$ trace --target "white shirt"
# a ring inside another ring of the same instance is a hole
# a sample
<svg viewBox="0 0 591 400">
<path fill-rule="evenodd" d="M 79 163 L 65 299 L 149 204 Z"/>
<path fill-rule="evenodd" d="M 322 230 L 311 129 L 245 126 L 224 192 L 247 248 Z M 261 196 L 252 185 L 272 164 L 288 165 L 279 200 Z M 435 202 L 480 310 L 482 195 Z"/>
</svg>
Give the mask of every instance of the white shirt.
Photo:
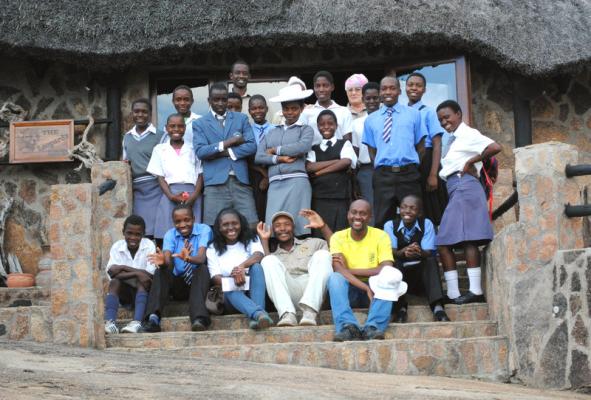
<svg viewBox="0 0 591 400">
<path fill-rule="evenodd" d="M 179 156 L 173 147 L 168 143 L 163 143 L 155 146 L 149 163 L 146 171 L 156 176 L 162 176 L 168 184 L 181 183 L 192 184 L 196 184 L 198 176 L 202 173 L 202 168 L 200 160 L 196 156 L 192 146 L 186 142 L 182 146 Z"/>
<path fill-rule="evenodd" d="M 126 132 L 125 136 L 126 135 L 129 134 L 133 136 L 135 140 L 140 141 L 146 137 L 147 137 L 149 133 L 157 133 L 157 129 L 154 125 L 150 123 L 144 132 L 141 133 L 141 134 L 137 132 L 137 128 L 136 124 L 130 131 Z M 122 145 L 122 159 L 124 160 L 128 160 L 127 158 L 127 154 L 126 149 L 124 145 Z"/>
<path fill-rule="evenodd" d="M 110 250 L 110 255 L 108 263 L 106 267 L 107 276 L 111 279 L 108 273 L 109 269 L 114 265 L 125 265 L 139 270 L 143 270 L 153 275 L 156 268 L 156 266 L 148 261 L 147 256 L 156 252 L 155 244 L 150 240 L 146 238 L 142 238 L 140 242 L 139 247 L 134 257 L 132 258 L 125 240 L 119 240 L 113 244 Z"/>
<path fill-rule="evenodd" d="M 358 159 L 360 164 L 371 164 L 371 160 L 368 149 L 367 145 L 363 144 L 362 141 L 365 120 L 367 119 L 367 115 L 358 118 L 353 121 L 352 142 L 353 146 L 359 148 L 359 155 Z"/>
<path fill-rule="evenodd" d="M 441 161 L 441 170 L 438 175 L 444 180 L 450 175 L 456 172 L 462 171 L 467 161 L 471 158 L 482 153 L 490 144 L 494 143 L 493 140 L 483 135 L 477 130 L 470 127 L 462 122 L 458 127 L 455 132 L 451 133 L 450 136 L 455 136 L 455 139 L 451 145 L 447 154 Z M 482 167 L 482 162 L 474 163 L 478 176 Z"/>
<path fill-rule="evenodd" d="M 257 241 L 251 241 L 246 248 L 239 242 L 235 244 L 226 246 L 227 248 L 225 252 L 221 255 L 218 254 L 212 244 L 207 248 L 206 252 L 208 269 L 211 277 L 218 275 L 225 276 L 230 276 L 232 269 L 251 257 L 254 253 L 259 252 L 264 255 L 264 250 L 260 241 L 257 236 Z"/>
<path fill-rule="evenodd" d="M 193 144 L 193 135 L 192 122 L 202 117 L 201 115 L 191 112 L 189 118 L 185 118 L 185 123 L 186 127 L 185 129 L 185 133 L 183 137 L 185 142 Z M 164 134 L 162 138 L 161 143 L 165 143 L 169 142 L 170 138 L 166 130 L 166 125 L 164 128 L 165 136 Z"/>
<path fill-rule="evenodd" d="M 307 125 L 313 128 L 315 136 L 313 144 L 319 144 L 322 140 L 322 136 L 319 131 L 317 125 L 317 118 L 319 113 L 324 110 L 328 109 L 334 112 L 337 118 L 337 129 L 334 136 L 338 139 L 342 139 L 345 134 L 352 132 L 352 124 L 353 122 L 351 113 L 348 108 L 337 104 L 336 102 L 332 101 L 331 105 L 326 109 L 317 102 L 313 106 L 305 108 L 301 115 L 300 120 L 302 124 Z"/>
<path fill-rule="evenodd" d="M 351 168 L 356 168 L 357 158 L 353 146 L 350 141 L 345 141 L 340 153 L 340 159 L 347 158 L 351 160 Z M 337 139 L 334 135 L 331 139 L 323 139 L 319 146 L 322 151 L 326 151 L 328 147 L 326 143 L 331 142 L 333 146 L 337 143 Z M 316 162 L 316 155 L 314 150 L 310 150 L 307 155 L 307 161 L 312 162 Z"/>
</svg>

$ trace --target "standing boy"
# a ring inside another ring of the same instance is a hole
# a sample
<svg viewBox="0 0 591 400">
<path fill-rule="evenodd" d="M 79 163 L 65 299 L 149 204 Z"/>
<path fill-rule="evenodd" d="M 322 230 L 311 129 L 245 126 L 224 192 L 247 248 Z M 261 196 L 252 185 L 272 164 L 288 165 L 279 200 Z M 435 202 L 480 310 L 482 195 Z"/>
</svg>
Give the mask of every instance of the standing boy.
<svg viewBox="0 0 591 400">
<path fill-rule="evenodd" d="M 336 330 L 333 341 L 338 341 L 384 339 L 384 332 L 388 325 L 393 302 L 406 292 L 406 286 L 399 271 L 394 268 L 390 239 L 384 231 L 368 226 L 371 215 L 371 206 L 366 200 L 356 200 L 350 205 L 348 213 L 350 228 L 334 233 L 330 241 L 330 250 L 333 255 L 333 273 L 329 276 L 328 287 L 333 318 Z M 363 330 L 354 315 L 351 307 L 366 307 L 369 306 L 369 313 Z"/>
<path fill-rule="evenodd" d="M 235 112 L 242 113 L 243 109 L 243 101 L 242 97 L 238 94 L 234 92 L 230 92 L 228 95 L 228 99 L 227 110 Z"/>
<path fill-rule="evenodd" d="M 208 100 L 211 108 L 207 115 L 193 122 L 194 136 L 194 148 L 198 158 L 202 161 L 204 180 L 204 223 L 212 226 L 217 215 L 222 209 L 231 207 L 236 209 L 247 218 L 248 222 L 254 226 L 258 222 L 252 189 L 249 185 L 247 157 L 255 154 L 257 146 L 247 116 L 241 113 L 227 111 L 228 90 L 223 83 L 216 83 L 210 87 Z"/>
<path fill-rule="evenodd" d="M 334 112 L 337 117 L 338 128 L 335 135 L 337 139 L 342 139 L 351 140 L 352 124 L 352 118 L 351 113 L 348 108 L 340 105 L 333 101 L 331 97 L 334 90 L 334 79 L 331 73 L 327 71 L 320 71 L 315 74 L 313 79 L 314 91 L 317 101 L 314 105 L 305 109 L 301 117 L 301 122 L 313 128 L 315 135 L 315 139 L 313 144 L 319 144 L 322 140 L 322 136 L 319 131 L 317 125 L 317 118 L 319 113 L 325 109 L 329 109 Z"/>
<path fill-rule="evenodd" d="M 175 227 L 169 230 L 164 237 L 162 253 L 159 249 L 156 253 L 149 256 L 149 260 L 159 267 L 154 274 L 153 282 L 148 301 L 144 331 L 149 332 L 159 332 L 161 317 L 171 295 L 176 300 L 189 300 L 189 311 L 192 331 L 199 331 L 206 330 L 210 323 L 209 314 L 205 305 L 205 299 L 209 286 L 210 277 L 206 262 L 206 250 L 209 242 L 212 238 L 212 231 L 207 225 L 194 223 L 195 219 L 192 208 L 186 204 L 179 204 L 174 209 L 172 213 L 173 222 Z"/>
<path fill-rule="evenodd" d="M 362 87 L 362 96 L 367 115 L 354 120 L 353 125 L 352 143 L 358 156 L 358 169 L 356 175 L 357 184 L 361 197 L 366 200 L 371 204 L 374 203 L 372 183 L 373 173 L 373 165 L 368 148 L 362 141 L 365 119 L 366 121 L 368 115 L 378 110 L 380 106 L 379 88 L 379 84 L 375 82 L 369 82 Z M 373 216 L 369 224 L 373 226 Z"/>
<path fill-rule="evenodd" d="M 425 151 L 421 159 L 420 169 L 421 177 L 421 185 L 425 216 L 432 220 L 437 225 L 439 225 L 444 211 L 447 204 L 447 192 L 444 181 L 438 177 L 441 155 L 443 129 L 440 124 L 435 109 L 426 105 L 422 102 L 422 98 L 426 91 L 426 80 L 424 76 L 418 72 L 414 72 L 409 75 L 406 82 L 406 93 L 409 100 L 409 106 L 419 110 L 427 134 L 424 141 Z"/>
<path fill-rule="evenodd" d="M 231 70 L 229 74 L 229 77 L 232 83 L 232 92 L 238 94 L 242 100 L 242 105 L 241 110 L 247 109 L 248 105 L 248 101 L 251 96 L 247 92 L 247 87 L 250 77 L 250 68 L 248 64 L 243 60 L 238 60 L 231 66 Z"/>
<path fill-rule="evenodd" d="M 267 198 L 267 191 L 269 184 L 267 169 L 265 166 L 255 164 L 254 157 L 249 157 L 249 166 L 250 180 L 252 184 L 256 208 L 259 221 L 263 221 L 265 218 Z M 257 146 L 267 133 L 273 126 L 266 119 L 268 108 L 266 100 L 262 95 L 256 94 L 249 98 L 248 108 L 249 114 L 253 122 L 252 125 L 254 136 Z"/>
<path fill-rule="evenodd" d="M 185 142 L 192 144 L 193 142 L 193 122 L 201 117 L 201 116 L 192 112 L 191 108 L 194 102 L 193 93 L 190 87 L 183 85 L 179 85 L 174 90 L 172 100 L 174 107 L 178 113 L 184 117 L 186 126 L 184 138 Z M 161 144 L 169 140 L 168 134 L 165 134 L 162 138 Z"/>
<path fill-rule="evenodd" d="M 426 130 L 422 122 L 419 111 L 399 103 L 400 85 L 396 77 L 386 76 L 380 83 L 380 95 L 383 105 L 380 110 L 369 115 L 364 124 L 363 143 L 368 146 L 370 156 L 374 163 L 373 187 L 374 193 L 375 221 L 376 227 L 381 228 L 388 219 L 392 219 L 402 198 L 409 194 L 420 194 L 419 154 L 422 150 Z"/>
<path fill-rule="evenodd" d="M 160 143 L 163 133 L 157 130 L 151 122 L 152 105 L 148 99 L 143 98 L 135 100 L 132 104 L 132 116 L 135 126 L 123 136 L 123 152 L 122 159 L 130 164 L 132 173 L 133 207 L 133 213 L 143 218 L 145 222 L 145 235 L 151 238 L 154 234 L 155 218 L 154 210 L 158 205 L 162 193 L 157 178 L 146 171 L 155 146 Z"/>
<path fill-rule="evenodd" d="M 443 307 L 443 292 L 439 270 L 435 254 L 436 250 L 435 241 L 435 228 L 429 219 L 422 216 L 422 203 L 420 197 L 413 195 L 408 195 L 403 198 L 400 205 L 400 218 L 385 223 L 384 230 L 390 237 L 392 244 L 392 250 L 396 263 L 396 267 L 403 273 L 403 279 L 408 285 L 408 292 L 415 294 L 426 295 L 436 321 L 450 321 Z M 407 322 L 407 303 L 403 296 L 397 304 L 396 321 L 402 323 Z"/>
<path fill-rule="evenodd" d="M 107 295 L 105 299 L 105 332 L 109 334 L 119 333 L 118 329 L 115 324 L 119 304 L 135 304 L 134 319 L 123 328 L 121 332 L 132 333 L 137 333 L 140 329 L 151 285 L 155 267 L 149 260 L 149 255 L 155 253 L 155 247 L 152 241 L 144 237 L 145 223 L 141 216 L 131 215 L 124 221 L 123 230 L 124 239 L 116 242 L 112 245 L 106 271 L 110 281 Z"/>
</svg>

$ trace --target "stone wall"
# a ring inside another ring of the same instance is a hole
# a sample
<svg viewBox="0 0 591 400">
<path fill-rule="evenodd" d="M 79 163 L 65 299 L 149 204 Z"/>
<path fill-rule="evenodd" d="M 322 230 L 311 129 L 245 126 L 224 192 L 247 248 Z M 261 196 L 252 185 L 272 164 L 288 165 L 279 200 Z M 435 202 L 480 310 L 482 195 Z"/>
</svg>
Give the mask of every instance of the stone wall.
<svg viewBox="0 0 591 400">
<path fill-rule="evenodd" d="M 579 163 L 579 155 L 575 146 L 554 142 L 544 144 L 515 149 L 515 174 L 520 201 L 519 221 L 505 227 L 496 235 L 487 252 L 486 263 L 487 296 L 492 319 L 499 320 L 500 330 L 510 339 L 510 368 L 515 370 L 516 378 L 527 384 L 539 387 L 574 388 L 591 384 L 589 369 L 589 348 L 584 346 L 591 322 L 589 296 L 585 299 L 582 293 L 589 293 L 591 274 L 588 258 L 580 256 L 581 250 L 573 253 L 570 249 L 582 249 L 590 234 L 582 218 L 567 218 L 564 214 L 564 203 L 584 204 L 584 192 L 591 182 L 588 176 L 569 180 L 564 173 L 565 165 Z M 585 254 L 591 254 L 591 249 L 587 249 Z"/>
<path fill-rule="evenodd" d="M 106 118 L 106 94 L 97 77 L 87 71 L 53 63 L 11 58 L 4 59 L 0 67 L 0 106 L 8 101 L 16 103 L 28 111 L 28 120 L 58 119 L 68 118 L 85 119 L 90 111 L 95 118 Z M 6 158 L 0 155 L 0 196 L 10 196 L 16 199 L 8 219 L 5 243 L 7 251 L 15 253 L 19 258 L 25 272 L 37 274 L 39 261 L 48 253 L 47 228 L 47 217 L 49 213 L 50 185 L 70 183 L 89 182 L 91 178 L 87 170 L 77 173 L 72 170 L 79 164 L 67 163 L 13 165 L 5 164 Z M 104 154 L 105 125 L 97 125 L 91 132 L 89 140 L 96 144 L 100 157 Z M 0 128 L 0 149 L 8 141 L 8 128 Z M 85 126 L 76 126 L 76 132 L 80 134 Z"/>
</svg>

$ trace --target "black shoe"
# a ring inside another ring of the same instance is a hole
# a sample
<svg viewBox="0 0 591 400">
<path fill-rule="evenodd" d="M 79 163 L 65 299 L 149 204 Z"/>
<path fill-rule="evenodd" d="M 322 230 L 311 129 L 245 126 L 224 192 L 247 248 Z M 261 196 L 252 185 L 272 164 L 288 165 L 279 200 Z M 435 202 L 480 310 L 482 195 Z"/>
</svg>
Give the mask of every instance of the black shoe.
<svg viewBox="0 0 591 400">
<path fill-rule="evenodd" d="M 161 329 L 160 325 L 150 320 L 149 320 L 145 322 L 144 323 L 141 331 L 147 333 L 154 333 L 161 332 Z"/>
<path fill-rule="evenodd" d="M 453 300 L 453 304 L 460 305 L 472 303 L 484 303 L 485 301 L 484 295 L 477 295 L 469 291 L 468 292 L 461 296 Z"/>
<path fill-rule="evenodd" d="M 191 329 L 191 330 L 195 332 L 208 330 L 207 329 L 207 325 L 201 318 L 197 318 L 192 322 Z"/>
<path fill-rule="evenodd" d="M 451 321 L 448 316 L 443 309 L 439 311 L 435 312 L 434 315 L 435 320 L 441 322 L 449 322 Z"/>
<path fill-rule="evenodd" d="M 343 327 L 342 331 L 335 334 L 333 341 L 338 342 L 349 341 L 362 340 L 362 333 L 356 325 L 348 324 Z"/>
<path fill-rule="evenodd" d="M 405 323 L 408 321 L 408 317 L 407 310 L 405 309 L 400 309 L 396 314 L 395 320 L 393 320 L 397 323 Z"/>
<path fill-rule="evenodd" d="M 381 340 L 385 339 L 384 332 L 378 330 L 376 327 L 372 326 L 366 326 L 363 332 L 363 339 L 366 340 Z"/>
</svg>

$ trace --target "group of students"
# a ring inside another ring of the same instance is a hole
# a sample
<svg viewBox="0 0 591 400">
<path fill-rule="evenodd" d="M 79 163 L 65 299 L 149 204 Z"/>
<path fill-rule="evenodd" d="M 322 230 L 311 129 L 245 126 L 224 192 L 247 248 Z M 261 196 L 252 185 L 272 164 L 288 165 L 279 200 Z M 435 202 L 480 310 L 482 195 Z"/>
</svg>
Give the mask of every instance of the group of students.
<svg viewBox="0 0 591 400">
<path fill-rule="evenodd" d="M 409 105 L 399 103 L 400 83 L 396 77 L 386 76 L 378 83 L 370 82 L 361 74 L 352 75 L 345 83 L 349 104 L 345 107 L 333 102 L 334 80 L 328 71 L 319 71 L 313 78 L 313 91 L 295 76 L 269 101 L 281 103 L 281 110 L 269 124 L 267 101 L 263 96 L 246 93 L 250 72 L 247 63 L 238 60 L 231 68 L 232 91 L 222 82 L 209 87 L 209 111 L 204 117 L 192 113 L 193 94 L 188 86 L 177 86 L 172 95 L 177 112 L 168 117 L 162 133 L 151 124 L 151 104 L 144 98 L 132 103 L 133 128 L 123 137 L 123 158 L 131 164 L 135 213 L 126 220 L 122 240 L 113 245 L 107 268 L 110 284 L 105 303 L 106 333 L 119 333 L 115 321 L 119 303 L 135 304 L 134 318 L 122 332 L 159 332 L 162 313 L 169 299 L 188 300 L 192 330 L 206 330 L 211 322 L 205 299 L 212 287 L 222 290 L 226 309 L 247 315 L 251 329 L 263 329 L 274 323 L 264 307 L 267 294 L 279 315 L 278 327 L 297 325 L 296 310 L 302 310 L 301 325 L 315 325 L 327 291 L 336 329 L 334 340 L 381 339 L 393 313 L 396 322 L 407 322 L 407 305 L 403 295 L 408 291 L 426 295 L 436 321 L 449 321 L 443 305 L 484 301 L 480 280 L 480 246 L 489 242 L 493 236 L 483 187 L 479 180 L 482 163 L 501 150 L 498 144 L 463 123 L 459 103 L 449 99 L 434 109 L 421 102 L 428 83 L 422 74 L 412 73 L 405 82 Z M 470 287 L 464 295 L 459 292 L 455 248 L 464 248 Z M 369 307 L 368 319 L 361 329 L 350 307 Z M 437 252 L 443 265 L 448 294 L 443 294 L 437 259 Z M 318 100 L 313 106 L 304 103 L 313 92 Z M 241 112 L 244 106 L 248 108 L 249 117 Z"/>
</svg>

